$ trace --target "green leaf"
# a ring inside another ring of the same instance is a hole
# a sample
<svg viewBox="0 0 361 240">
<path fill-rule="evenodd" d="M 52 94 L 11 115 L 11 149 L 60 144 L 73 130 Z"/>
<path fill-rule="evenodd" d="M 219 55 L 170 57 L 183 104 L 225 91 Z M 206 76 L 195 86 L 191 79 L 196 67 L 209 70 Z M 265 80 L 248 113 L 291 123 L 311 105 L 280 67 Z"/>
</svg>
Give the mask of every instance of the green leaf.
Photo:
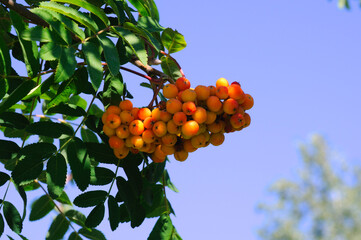
<svg viewBox="0 0 361 240">
<path fill-rule="evenodd" d="M 69 198 L 65 191 L 63 191 L 60 196 L 55 199 L 57 201 L 63 204 L 72 205 L 72 203 Z"/>
<path fill-rule="evenodd" d="M 131 220 L 131 227 L 134 228 L 140 226 L 144 220 L 146 215 L 144 207 L 140 204 L 139 200 L 135 194 L 134 195 L 134 191 L 131 186 L 125 179 L 121 177 L 117 177 L 116 179 L 118 190 L 120 195 L 123 199 Z"/>
<path fill-rule="evenodd" d="M 81 131 L 81 136 L 83 141 L 85 142 L 89 142 L 98 143 L 98 139 L 96 135 L 95 135 L 93 131 L 92 131 L 87 128 L 83 128 L 82 126 Z"/>
<path fill-rule="evenodd" d="M 63 23 L 57 19 L 53 16 L 55 12 L 52 12 L 49 10 L 38 8 L 34 8 L 36 9 L 31 9 L 31 11 L 39 16 L 48 23 L 51 27 L 51 29 L 56 36 L 53 36 L 60 40 L 58 40 L 60 44 L 65 43 L 69 45 L 72 41 L 71 35 L 70 34 Z M 59 37 L 61 36 L 62 40 L 61 42 Z"/>
<path fill-rule="evenodd" d="M 95 206 L 105 201 L 107 196 L 107 192 L 102 190 L 93 190 L 95 191 L 91 191 L 83 193 L 76 197 L 73 202 L 76 206 L 84 208 L 87 207 Z"/>
<path fill-rule="evenodd" d="M 34 157 L 40 159 L 38 160 L 42 160 L 49 157 L 57 150 L 56 146 L 50 143 L 34 143 L 32 144 L 27 145 L 22 149 L 20 150 L 19 155 L 23 155 L 29 157 Z"/>
<path fill-rule="evenodd" d="M 0 237 L 1 237 L 4 231 L 4 226 L 5 228 L 4 224 L 4 220 L 2 215 L 0 212 Z"/>
<path fill-rule="evenodd" d="M 0 38 L 0 75 L 6 75 L 4 76 L 10 75 L 11 71 L 11 60 L 9 52 L 9 50 L 6 43 L 3 38 Z M 0 94 L 0 98 L 2 98 L 1 96 Z M 3 9 L 2 7 L 1 9 Z"/>
<path fill-rule="evenodd" d="M 103 101 L 104 105 L 109 105 L 107 104 L 114 105 L 118 105 L 122 99 L 122 98 L 124 91 L 124 86 L 122 77 L 120 74 L 117 76 L 111 77 L 107 77 L 104 84 L 103 93 L 102 98 L 103 96 Z"/>
<path fill-rule="evenodd" d="M 16 166 L 12 173 L 12 177 L 15 183 L 19 185 L 24 185 L 30 183 L 40 175 L 43 169 L 43 160 L 36 157 L 27 157 L 23 159 L 16 165 Z"/>
<path fill-rule="evenodd" d="M 152 17 L 146 16 L 142 16 L 139 18 L 138 25 L 146 29 L 151 32 L 160 32 L 164 30 L 165 28 L 160 25 L 158 21 L 154 20 Z"/>
<path fill-rule="evenodd" d="M 114 172 L 106 168 L 100 167 L 95 167 L 91 169 L 90 184 L 93 185 L 106 185 L 112 182 L 112 181 L 115 176 Z"/>
<path fill-rule="evenodd" d="M 146 217 L 149 218 L 158 217 L 167 212 L 170 207 L 169 201 L 167 201 L 168 205 L 168 209 L 165 203 L 165 202 L 163 190 L 163 186 L 158 184 L 157 185 L 147 184 L 146 185 L 143 191 L 143 195 L 145 203 L 145 204 L 142 205 L 145 207 L 146 213 Z"/>
<path fill-rule="evenodd" d="M 120 64 L 119 57 L 117 50 L 114 43 L 108 38 L 104 35 L 106 34 L 100 34 L 102 35 L 98 35 L 97 37 L 103 49 L 106 62 L 107 62 L 110 72 L 113 76 L 117 76 L 119 73 Z"/>
<path fill-rule="evenodd" d="M 98 27 L 94 21 L 87 15 L 76 10 L 77 9 L 72 8 L 53 2 L 41 2 L 39 6 L 42 8 L 46 8 L 64 15 L 70 18 L 71 18 L 85 26 L 95 33 L 99 30 Z"/>
<path fill-rule="evenodd" d="M 74 34 L 82 40 L 86 39 L 85 38 L 85 34 L 83 30 L 81 30 L 75 22 L 63 15 L 58 13 L 58 12 L 43 8 L 37 8 L 30 10 L 34 13 L 40 16 L 41 17 L 51 25 L 54 27 L 53 21 L 55 23 L 54 19 L 58 20 L 59 22 L 65 26 L 65 28 Z M 52 18 L 50 22 L 48 18 L 49 14 Z M 60 35 L 63 36 L 63 34 Z"/>
<path fill-rule="evenodd" d="M 71 221 L 75 223 L 80 226 L 85 227 L 85 223 L 86 217 L 80 212 L 76 210 L 72 209 L 71 209 L 66 212 L 65 213 L 66 217 Z"/>
<path fill-rule="evenodd" d="M 162 176 L 165 168 L 166 163 L 165 162 L 161 163 L 154 163 L 154 162 L 150 164 L 143 170 L 145 178 L 151 183 L 155 183 L 154 184 L 158 182 Z"/>
<path fill-rule="evenodd" d="M 54 74 L 53 74 L 50 76 L 44 81 L 40 84 L 35 87 L 22 99 L 23 101 L 31 99 L 35 97 L 37 97 L 47 92 L 49 89 L 54 83 Z"/>
<path fill-rule="evenodd" d="M 60 57 L 62 53 L 62 47 L 57 44 L 53 43 L 54 42 L 50 42 L 48 43 L 43 45 L 41 48 L 39 53 L 40 57 L 41 58 L 47 61 L 51 61 L 58 60 Z"/>
<path fill-rule="evenodd" d="M 89 155 L 92 159 L 98 162 L 102 163 L 113 164 L 117 164 L 118 160 L 115 156 L 111 148 L 105 144 L 101 143 L 97 143 L 87 142 L 85 144 Z"/>
<path fill-rule="evenodd" d="M 42 196 L 33 202 L 30 213 L 29 218 L 30 221 L 35 221 L 40 219 L 44 217 L 53 210 L 55 206 L 53 202 L 51 201 L 47 195 L 44 195 Z"/>
<path fill-rule="evenodd" d="M 19 86 L 6 98 L 1 101 L 0 106 L 0 113 L 2 113 L 4 112 L 19 101 L 27 95 L 35 85 L 35 82 L 28 80 L 29 81 L 25 81 Z"/>
<path fill-rule="evenodd" d="M 161 59 L 161 65 L 163 72 L 169 76 L 173 79 L 177 79 L 180 77 L 182 77 L 182 75 L 177 65 L 171 58 L 164 56 L 162 56 Z"/>
<path fill-rule="evenodd" d="M 68 79 L 74 74 L 77 64 L 75 57 L 75 53 L 76 51 L 75 49 L 70 47 L 71 48 L 62 48 L 62 51 L 55 74 L 55 83 L 61 82 L 66 80 Z"/>
<path fill-rule="evenodd" d="M 9 226 L 11 230 L 18 234 L 20 234 L 22 230 L 22 222 L 21 217 L 15 206 L 11 203 L 7 201 L 3 201 L 3 213 L 8 226 Z"/>
<path fill-rule="evenodd" d="M 38 48 L 36 44 L 36 42 L 32 42 L 21 39 L 20 37 L 22 33 L 26 28 L 27 30 L 27 25 L 23 20 L 23 18 L 14 11 L 10 10 L 10 17 L 18 37 L 24 60 L 28 74 L 29 77 L 34 77 L 38 74 L 40 67 L 39 61 L 38 58 Z"/>
<path fill-rule="evenodd" d="M 103 201 L 102 203 L 98 204 L 90 213 L 87 218 L 85 222 L 85 225 L 90 228 L 94 228 L 99 225 L 102 221 L 104 217 L 105 212 L 105 208 L 104 203 Z"/>
<path fill-rule="evenodd" d="M 78 116 L 76 117 L 85 116 L 86 114 L 86 112 L 82 108 L 72 104 L 67 104 L 62 102 L 57 105 L 48 109 L 46 112 L 46 114 L 58 113 L 63 114 L 69 116 Z"/>
<path fill-rule="evenodd" d="M 150 9 L 150 13 L 153 18 L 158 22 L 159 22 L 159 14 L 158 9 L 154 1 L 155 0 L 151 0 L 147 1 L 147 2 Z"/>
<path fill-rule="evenodd" d="M 129 1 L 139 12 L 142 16 L 149 16 L 150 12 L 150 9 L 146 6 L 145 2 L 147 1 L 137 0 L 129 0 Z"/>
<path fill-rule="evenodd" d="M 82 240 L 82 239 L 79 235 L 78 236 L 76 232 L 72 232 L 69 236 L 68 240 Z"/>
<path fill-rule="evenodd" d="M 119 208 L 117 203 L 114 197 L 110 195 L 108 198 L 108 202 L 109 220 L 110 226 L 112 231 L 113 231 L 118 227 L 120 219 L 119 216 L 118 211 L 119 213 Z"/>
<path fill-rule="evenodd" d="M 67 3 L 78 6 L 82 8 L 86 9 L 90 12 L 97 16 L 97 17 L 103 21 L 106 26 L 109 26 L 110 23 L 109 20 L 106 15 L 101 8 L 98 7 L 91 4 L 86 1 L 82 0 L 51 0 L 55 2 Z"/>
<path fill-rule="evenodd" d="M 74 138 L 73 140 L 68 143 L 66 154 L 67 152 L 67 159 L 73 174 L 73 177 L 79 189 L 83 191 L 88 187 L 90 180 L 90 159 L 88 158 L 87 151 L 85 144 L 78 138 Z"/>
<path fill-rule="evenodd" d="M 25 130 L 29 133 L 32 134 L 45 136 L 53 138 L 59 138 L 63 135 L 65 135 L 69 136 L 73 135 L 73 129 L 69 126 L 65 124 L 52 122 L 53 121 L 42 121 L 40 122 L 36 122 L 31 124 L 27 126 Z"/>
<path fill-rule="evenodd" d="M 148 240 L 172 240 L 181 239 L 172 223 L 171 219 L 170 219 L 169 215 L 165 214 L 163 214 L 158 220 L 148 238 Z"/>
<path fill-rule="evenodd" d="M 74 82 L 76 86 L 76 90 L 77 94 L 83 93 L 88 94 L 95 95 L 95 93 L 94 89 L 92 85 L 88 80 L 88 74 L 85 66 L 82 66 L 78 68 L 73 76 Z"/>
<path fill-rule="evenodd" d="M 88 239 L 95 240 L 106 240 L 106 239 L 103 233 L 98 230 L 94 229 L 89 229 L 83 228 L 78 231 L 81 235 L 82 235 L 88 238 Z"/>
<path fill-rule="evenodd" d="M 27 29 L 22 32 L 20 37 L 25 40 L 30 41 L 50 42 L 54 42 L 60 44 L 65 44 L 65 43 L 56 33 L 49 30 L 49 28 L 44 28 L 41 26 L 35 26 L 35 27 Z"/>
<path fill-rule="evenodd" d="M 53 221 L 48 231 L 46 238 L 48 240 L 54 240 L 63 239 L 63 238 L 65 234 L 68 230 L 69 226 L 69 222 L 64 218 L 62 214 L 58 214 L 54 220 Z"/>
<path fill-rule="evenodd" d="M 1 77 L 0 78 L 0 100 L 5 96 L 7 92 L 9 87 L 8 84 L 7 79 L 5 79 Z"/>
<path fill-rule="evenodd" d="M 65 184 L 67 172 L 67 166 L 66 161 L 62 154 L 58 153 L 56 156 L 52 156 L 48 161 L 47 164 L 46 175 L 47 185 L 50 196 L 55 199 L 56 198 L 60 196 L 63 192 L 63 191 Z"/>
<path fill-rule="evenodd" d="M 21 220 L 24 221 L 25 217 L 26 217 L 27 203 L 27 196 L 25 191 L 23 187 L 18 185 L 15 185 L 15 187 L 16 189 L 23 201 L 23 215 Z"/>
<path fill-rule="evenodd" d="M 11 159 L 13 154 L 17 153 L 20 151 L 20 147 L 14 142 L 0 139 L 0 147 L 1 145 L 0 152 L 0 159 Z"/>
<path fill-rule="evenodd" d="M 179 191 L 171 181 L 167 170 L 165 170 L 164 173 L 165 186 L 166 186 L 175 192 L 179 192 Z M 163 184 L 163 179 L 162 182 Z"/>
<path fill-rule="evenodd" d="M 185 48 L 187 44 L 186 43 L 184 39 L 184 36 L 175 30 L 170 29 L 172 28 L 168 28 L 164 30 L 161 36 L 161 39 L 163 44 L 168 50 L 170 54 L 173 53 L 177 52 Z"/>
<path fill-rule="evenodd" d="M 126 29 L 119 27 L 111 27 L 111 30 L 120 37 L 124 39 L 126 43 L 127 43 L 134 53 L 139 59 L 143 64 L 147 65 L 148 61 L 148 57 L 147 52 L 145 48 L 144 41 L 136 35 L 130 31 Z"/>
<path fill-rule="evenodd" d="M 112 0 L 108 0 L 107 2 L 110 6 L 115 14 L 116 14 L 118 22 L 118 25 L 122 25 L 120 24 L 124 23 L 126 17 L 120 2 L 118 1 Z"/>
<path fill-rule="evenodd" d="M 10 178 L 11 177 L 7 174 L 3 172 L 0 172 L 0 187 L 4 185 Z"/>
<path fill-rule="evenodd" d="M 101 56 L 98 50 L 98 46 L 96 45 L 92 42 L 84 42 L 82 46 L 82 50 L 85 56 L 87 64 L 87 68 L 93 87 L 97 90 L 99 87 L 102 81 L 103 75 L 103 69 L 101 61 Z"/>
</svg>

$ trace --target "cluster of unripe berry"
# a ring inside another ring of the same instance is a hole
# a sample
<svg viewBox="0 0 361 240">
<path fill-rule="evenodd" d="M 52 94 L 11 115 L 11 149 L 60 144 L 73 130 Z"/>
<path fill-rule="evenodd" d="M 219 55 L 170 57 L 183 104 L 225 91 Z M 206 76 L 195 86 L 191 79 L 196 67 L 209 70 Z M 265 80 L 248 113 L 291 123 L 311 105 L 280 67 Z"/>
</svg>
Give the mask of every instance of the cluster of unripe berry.
<svg viewBox="0 0 361 240">
<path fill-rule="evenodd" d="M 211 144 L 215 146 L 221 145 L 224 141 L 224 133 L 232 132 L 241 130 L 245 127 L 249 126 L 251 120 L 249 114 L 244 111 L 253 107 L 253 99 L 250 94 L 245 94 L 238 82 L 234 82 L 230 85 L 227 80 L 223 78 L 218 79 L 215 86 L 204 86 L 200 85 L 193 89 L 190 88 L 190 83 L 188 79 L 181 77 L 176 80 L 175 84 L 168 84 L 163 87 L 163 96 L 169 100 L 160 103 L 158 107 L 152 110 L 148 108 L 135 108 L 130 100 L 125 100 L 120 102 L 119 106 L 109 106 L 106 110 L 102 117 L 103 125 L 103 131 L 109 138 L 109 145 L 114 151 L 115 156 L 120 159 L 124 158 L 128 155 L 129 151 L 136 153 L 140 151 L 149 154 L 151 158 L 154 162 L 163 162 L 167 155 L 174 155 L 175 159 L 179 161 L 183 161 L 187 159 L 189 152 L 193 152 L 200 148 L 205 147 Z"/>
</svg>

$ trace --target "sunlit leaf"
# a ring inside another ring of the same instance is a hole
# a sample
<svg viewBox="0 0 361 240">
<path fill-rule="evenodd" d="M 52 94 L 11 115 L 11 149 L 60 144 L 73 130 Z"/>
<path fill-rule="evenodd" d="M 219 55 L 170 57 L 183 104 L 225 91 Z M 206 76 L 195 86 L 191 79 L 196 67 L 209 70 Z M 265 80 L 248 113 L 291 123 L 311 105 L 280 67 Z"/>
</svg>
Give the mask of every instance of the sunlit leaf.
<svg viewBox="0 0 361 240">
<path fill-rule="evenodd" d="M 103 73 L 103 69 L 101 61 L 101 57 L 97 46 L 92 42 L 84 42 L 82 46 L 82 50 L 85 56 L 86 60 L 88 73 L 93 86 L 96 90 L 98 89 L 102 81 Z"/>
<path fill-rule="evenodd" d="M 184 36 L 177 31 L 170 28 L 168 28 L 164 30 L 161 36 L 161 39 L 164 46 L 168 49 L 169 53 L 174 53 L 179 51 L 185 48 L 187 44 L 186 43 L 184 39 Z"/>
</svg>

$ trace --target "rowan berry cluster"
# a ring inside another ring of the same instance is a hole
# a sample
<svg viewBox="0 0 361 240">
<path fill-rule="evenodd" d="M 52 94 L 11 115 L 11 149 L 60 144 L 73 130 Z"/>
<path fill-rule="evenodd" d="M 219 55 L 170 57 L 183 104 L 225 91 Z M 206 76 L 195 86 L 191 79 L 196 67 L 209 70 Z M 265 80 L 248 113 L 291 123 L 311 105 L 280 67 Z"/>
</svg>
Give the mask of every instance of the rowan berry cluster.
<svg viewBox="0 0 361 240">
<path fill-rule="evenodd" d="M 163 94 L 168 100 L 152 110 L 148 108 L 135 108 L 130 100 L 125 100 L 120 102 L 119 106 L 109 106 L 103 115 L 102 120 L 104 125 L 103 131 L 109 138 L 109 145 L 114 151 L 115 156 L 120 159 L 124 158 L 128 155 L 129 151 L 136 153 L 140 151 L 149 154 L 151 158 L 154 162 L 163 162 L 167 155 L 174 155 L 175 160 L 182 161 L 188 159 L 188 153 L 196 151 L 199 148 L 205 147 L 211 144 L 215 146 L 219 146 L 223 143 L 225 138 L 224 133 L 228 133 L 241 130 L 249 125 L 251 120 L 249 114 L 244 111 L 253 108 L 253 99 L 251 95 L 244 93 L 239 83 L 235 82 L 229 84 L 227 80 L 223 78 L 218 79 L 215 86 L 204 86 L 200 85 L 193 89 L 190 86 L 189 80 L 184 77 L 179 77 L 174 84 L 168 84 L 163 87 Z"/>
</svg>

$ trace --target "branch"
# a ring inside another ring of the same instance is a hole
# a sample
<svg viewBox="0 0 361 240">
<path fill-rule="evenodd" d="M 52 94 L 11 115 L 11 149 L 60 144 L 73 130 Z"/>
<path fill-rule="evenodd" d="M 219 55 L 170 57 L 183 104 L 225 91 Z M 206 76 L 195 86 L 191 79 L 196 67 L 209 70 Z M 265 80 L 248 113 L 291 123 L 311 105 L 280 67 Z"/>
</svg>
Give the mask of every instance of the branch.
<svg viewBox="0 0 361 240">
<path fill-rule="evenodd" d="M 0 0 L 0 3 L 4 4 L 6 7 L 11 9 L 19 14 L 24 17 L 30 20 L 34 23 L 41 26 L 45 27 L 49 27 L 49 24 L 41 18 L 27 9 L 26 7 L 13 1 L 14 0 Z"/>
<path fill-rule="evenodd" d="M 145 65 L 138 59 L 135 58 L 131 60 L 132 65 L 133 64 L 145 72 L 150 76 L 157 76 L 163 79 L 173 83 L 173 80 L 169 76 L 158 70 L 148 65 Z"/>
</svg>

